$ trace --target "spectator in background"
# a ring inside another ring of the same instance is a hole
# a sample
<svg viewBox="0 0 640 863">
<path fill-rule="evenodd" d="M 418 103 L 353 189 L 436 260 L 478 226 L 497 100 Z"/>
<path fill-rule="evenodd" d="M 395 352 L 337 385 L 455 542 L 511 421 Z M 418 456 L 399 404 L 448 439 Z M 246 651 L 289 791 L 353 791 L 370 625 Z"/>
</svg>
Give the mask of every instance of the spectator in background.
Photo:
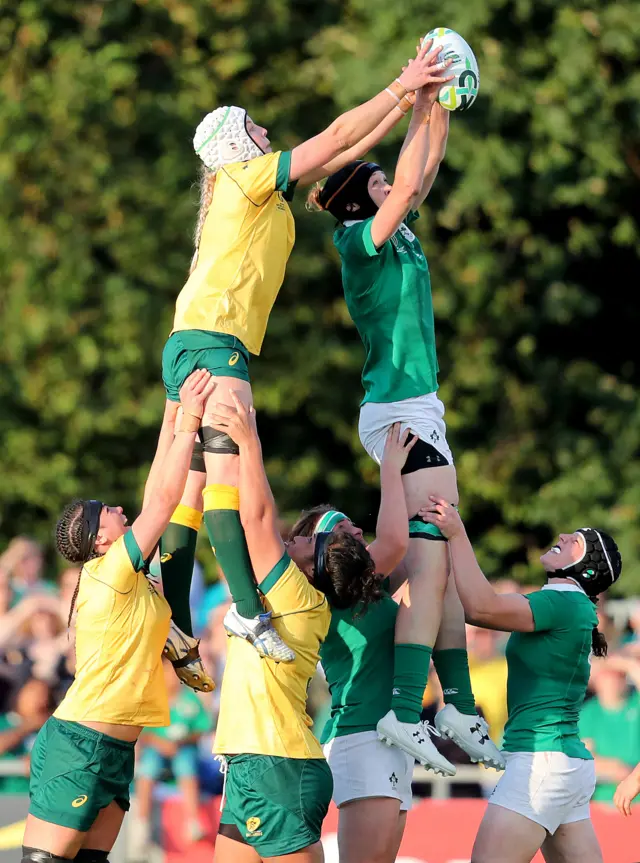
<svg viewBox="0 0 640 863">
<path fill-rule="evenodd" d="M 29 677 L 35 677 L 55 686 L 57 679 L 57 669 L 61 656 L 67 650 L 66 621 L 61 614 L 60 601 L 58 597 L 40 593 L 36 593 L 24 599 L 0 620 L 0 659 L 11 668 L 11 676 L 19 686 Z"/>
<path fill-rule="evenodd" d="M 51 689 L 44 681 L 30 678 L 17 693 L 14 710 L 0 715 L 0 760 L 21 760 L 21 775 L 0 776 L 0 793 L 27 794 L 29 789 L 29 760 L 28 755 L 36 734 L 52 713 L 54 706 Z"/>
<path fill-rule="evenodd" d="M 507 700 L 506 696 L 507 676 L 507 663 L 504 653 L 504 633 L 493 630 L 467 625 L 467 639 L 470 675 L 475 699 L 489 725 L 489 734 L 497 745 L 501 745 L 503 732 L 507 717 Z"/>
<path fill-rule="evenodd" d="M 143 732 L 141 737 L 142 751 L 137 767 L 136 780 L 137 816 L 141 823 L 140 840 L 143 847 L 148 844 L 149 838 L 154 785 L 170 770 L 178 785 L 182 798 L 184 814 L 185 839 L 188 844 L 198 841 L 204 834 L 199 819 L 198 744 L 201 737 L 210 731 L 212 725 L 209 714 L 200 698 L 190 688 L 182 687 L 168 660 L 163 660 L 166 684 L 170 708 L 170 725 Z"/>
<path fill-rule="evenodd" d="M 0 570 L 8 575 L 13 593 L 13 604 L 17 603 L 23 597 L 36 591 L 51 593 L 56 588 L 42 579 L 43 573 L 44 557 L 41 545 L 35 540 L 25 536 L 19 536 L 11 540 L 6 550 L 0 557 Z"/>
<path fill-rule="evenodd" d="M 640 696 L 637 690 L 640 686 L 640 662 L 632 658 L 617 655 L 601 660 L 593 659 L 590 684 L 596 696 L 583 704 L 580 720 L 580 735 L 593 755 L 595 761 L 597 785 L 593 797 L 594 801 L 612 801 L 617 784 L 625 779 L 640 758 Z M 629 680 L 635 688 L 630 689 Z"/>
</svg>

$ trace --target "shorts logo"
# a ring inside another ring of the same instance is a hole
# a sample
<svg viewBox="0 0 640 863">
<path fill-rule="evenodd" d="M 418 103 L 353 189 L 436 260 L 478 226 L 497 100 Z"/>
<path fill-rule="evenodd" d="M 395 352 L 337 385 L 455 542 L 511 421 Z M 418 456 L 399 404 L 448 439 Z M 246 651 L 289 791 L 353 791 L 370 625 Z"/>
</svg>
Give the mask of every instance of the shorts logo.
<svg viewBox="0 0 640 863">
<path fill-rule="evenodd" d="M 160 560 L 161 563 L 165 563 L 171 560 L 172 558 L 172 554 L 167 552 L 161 555 Z"/>
<path fill-rule="evenodd" d="M 88 795 L 82 795 L 73 800 L 71 804 L 73 808 L 78 808 L 82 806 L 86 803 L 88 799 Z"/>
<path fill-rule="evenodd" d="M 258 830 L 261 824 L 261 819 L 257 817 L 250 817 L 246 822 L 247 833 L 246 836 L 249 837 L 261 836 L 262 832 Z"/>
<path fill-rule="evenodd" d="M 390 783 L 393 789 L 396 790 L 398 783 L 398 778 L 394 771 L 389 778 Z"/>
<path fill-rule="evenodd" d="M 235 366 L 239 360 L 240 356 L 238 352 L 233 352 L 230 357 L 228 363 L 229 366 Z"/>
<path fill-rule="evenodd" d="M 434 430 L 431 431 L 430 438 L 434 444 L 438 441 L 439 441 L 439 437 L 438 433 Z"/>
</svg>

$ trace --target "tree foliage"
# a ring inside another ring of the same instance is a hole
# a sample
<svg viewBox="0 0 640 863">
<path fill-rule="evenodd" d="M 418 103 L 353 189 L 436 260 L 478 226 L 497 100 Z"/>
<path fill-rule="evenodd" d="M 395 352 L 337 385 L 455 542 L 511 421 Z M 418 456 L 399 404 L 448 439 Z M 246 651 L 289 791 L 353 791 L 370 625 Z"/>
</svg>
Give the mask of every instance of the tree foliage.
<svg viewBox="0 0 640 863">
<path fill-rule="evenodd" d="M 594 522 L 616 535 L 626 563 L 621 592 L 635 590 L 640 549 L 640 366 L 637 346 L 640 146 L 640 18 L 635 0 L 608 4 L 599 0 L 450 0 L 445 17 L 436 3 L 404 0 L 402 15 L 385 0 L 47 0 L 20 0 L 0 10 L 0 280 L 0 472 L 1 541 L 21 531 L 47 538 L 59 507 L 72 495 L 99 495 L 135 511 L 153 451 L 162 410 L 161 352 L 189 263 L 197 202 L 197 161 L 189 145 L 197 121 L 217 103 L 239 103 L 268 128 L 276 147 L 287 149 L 325 127 L 338 113 L 383 88 L 414 51 L 417 36 L 436 25 L 456 28 L 473 44 L 481 69 L 481 96 L 471 112 L 453 118 L 447 157 L 417 228 L 432 267 L 443 399 L 466 519 L 487 574 L 537 578 L 536 557 L 555 532 Z M 256 402 L 270 477 L 284 514 L 329 498 L 371 530 L 378 504 L 377 469 L 362 451 L 356 434 L 363 351 L 343 301 L 329 217 L 305 213 L 303 197 L 295 205 L 298 237 L 261 357 L 251 362 Z M 375 154 L 392 171 L 402 133 L 399 129 Z"/>
</svg>

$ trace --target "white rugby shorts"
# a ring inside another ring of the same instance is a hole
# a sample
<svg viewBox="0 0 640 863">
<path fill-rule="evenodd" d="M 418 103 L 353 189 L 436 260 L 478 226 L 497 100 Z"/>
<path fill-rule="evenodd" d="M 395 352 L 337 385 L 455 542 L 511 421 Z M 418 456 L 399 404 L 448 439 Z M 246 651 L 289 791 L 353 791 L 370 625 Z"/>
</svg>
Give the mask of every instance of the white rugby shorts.
<svg viewBox="0 0 640 863">
<path fill-rule="evenodd" d="M 409 427 L 424 442 L 430 444 L 453 466 L 453 457 L 446 438 L 446 426 L 444 420 L 445 406 L 434 392 L 425 395 L 389 403 L 380 403 L 368 402 L 361 406 L 359 421 L 359 436 L 365 450 L 377 463 L 381 463 L 386 437 L 391 426 L 397 422 L 401 423 L 402 431 Z"/>
<path fill-rule="evenodd" d="M 488 802 L 518 813 L 539 824 L 553 835 L 560 825 L 590 819 L 589 804 L 595 788 L 596 780 L 594 761 L 570 757 L 560 752 L 503 752 L 506 760 L 506 768 Z"/>
<path fill-rule="evenodd" d="M 323 751 L 333 774 L 334 785 L 333 800 L 338 807 L 348 802 L 360 799 L 386 797 L 400 800 L 400 811 L 408 811 L 412 804 L 412 779 L 415 760 L 396 747 L 383 744 L 379 739 L 376 731 L 365 731 L 334 738 L 324 745 Z"/>
</svg>

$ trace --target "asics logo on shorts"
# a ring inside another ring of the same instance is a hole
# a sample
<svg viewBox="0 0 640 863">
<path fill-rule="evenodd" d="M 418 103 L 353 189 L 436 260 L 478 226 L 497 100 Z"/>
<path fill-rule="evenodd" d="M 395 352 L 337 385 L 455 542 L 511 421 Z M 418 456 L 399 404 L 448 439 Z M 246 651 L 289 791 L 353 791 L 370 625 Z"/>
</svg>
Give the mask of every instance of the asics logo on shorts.
<svg viewBox="0 0 640 863">
<path fill-rule="evenodd" d="M 246 822 L 247 833 L 247 837 L 255 836 L 259 836 L 263 834 L 258 830 L 261 823 L 261 819 L 257 817 L 250 817 Z"/>
<path fill-rule="evenodd" d="M 71 804 L 73 808 L 78 808 L 82 806 L 86 803 L 88 799 L 88 795 L 81 795 L 74 799 Z"/>
<path fill-rule="evenodd" d="M 240 356 L 238 352 L 233 352 L 228 361 L 228 365 L 231 366 L 235 366 L 239 360 Z"/>
<path fill-rule="evenodd" d="M 161 555 L 160 560 L 161 563 L 165 563 L 171 560 L 172 558 L 172 554 L 167 552 Z"/>
</svg>

